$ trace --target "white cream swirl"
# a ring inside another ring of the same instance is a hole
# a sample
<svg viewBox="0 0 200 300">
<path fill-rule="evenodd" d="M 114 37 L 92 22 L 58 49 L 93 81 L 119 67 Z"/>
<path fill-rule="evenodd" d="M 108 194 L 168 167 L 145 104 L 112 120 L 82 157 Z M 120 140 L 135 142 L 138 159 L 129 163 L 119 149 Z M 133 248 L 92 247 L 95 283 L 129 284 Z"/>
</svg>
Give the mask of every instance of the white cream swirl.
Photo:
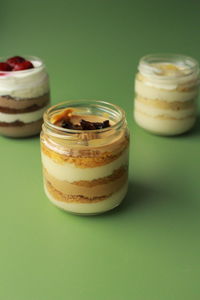
<svg viewBox="0 0 200 300">
<path fill-rule="evenodd" d="M 43 95 L 49 91 L 49 81 L 45 66 L 40 59 L 32 57 L 31 61 L 35 68 L 20 71 L 0 72 L 3 73 L 0 77 L 0 96 L 10 96 L 16 99 L 16 100 L 20 100 L 38 97 Z"/>
<path fill-rule="evenodd" d="M 170 90 L 176 90 L 179 86 L 190 87 L 194 86 L 194 87 L 199 85 L 199 70 L 192 72 L 191 71 L 187 66 L 177 64 L 167 63 L 157 63 L 149 65 L 148 68 L 142 63 L 140 63 L 139 67 L 139 71 L 141 75 L 143 81 L 145 85 L 159 89 Z"/>
</svg>

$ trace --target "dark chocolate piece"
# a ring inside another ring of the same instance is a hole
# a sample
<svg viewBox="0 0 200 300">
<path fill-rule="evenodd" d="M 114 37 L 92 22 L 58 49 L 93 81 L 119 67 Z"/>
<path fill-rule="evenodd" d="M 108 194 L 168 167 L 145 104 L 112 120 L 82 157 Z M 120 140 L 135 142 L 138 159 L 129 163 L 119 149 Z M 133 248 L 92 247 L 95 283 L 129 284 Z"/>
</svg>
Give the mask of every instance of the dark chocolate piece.
<svg viewBox="0 0 200 300">
<path fill-rule="evenodd" d="M 106 128 L 111 126 L 110 125 L 109 120 L 105 120 L 104 122 L 93 122 L 87 121 L 83 119 L 80 122 L 80 124 L 74 124 L 69 120 L 66 119 L 62 121 L 61 126 L 62 127 L 67 129 L 82 130 L 94 130 Z"/>
<path fill-rule="evenodd" d="M 73 125 L 70 121 L 65 119 L 65 120 L 62 121 L 61 126 L 62 127 L 68 129 L 73 129 Z"/>
</svg>

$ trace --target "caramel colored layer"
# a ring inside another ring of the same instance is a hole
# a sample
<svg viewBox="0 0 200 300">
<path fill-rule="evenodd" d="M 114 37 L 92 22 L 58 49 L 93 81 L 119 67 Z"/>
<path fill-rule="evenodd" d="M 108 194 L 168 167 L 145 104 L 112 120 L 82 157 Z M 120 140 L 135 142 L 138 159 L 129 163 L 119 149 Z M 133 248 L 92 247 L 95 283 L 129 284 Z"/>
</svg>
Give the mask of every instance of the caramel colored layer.
<svg viewBox="0 0 200 300">
<path fill-rule="evenodd" d="M 16 100 L 16 99 L 9 96 L 0 96 L 0 111 L 12 113 L 11 111 L 13 110 L 13 111 L 17 110 L 16 113 L 20 113 L 23 110 L 28 108 L 37 106 L 38 108 L 39 109 L 45 106 L 50 100 L 50 94 L 48 93 L 45 94 L 35 98 L 24 99 Z M 3 109 L 6 109 L 10 111 L 3 111 Z"/>
<path fill-rule="evenodd" d="M 141 102 L 147 105 L 149 105 L 156 108 L 169 110 L 170 109 L 175 111 L 184 110 L 194 107 L 196 101 L 195 100 L 195 99 L 190 100 L 185 102 L 176 101 L 172 102 L 169 102 L 161 100 L 154 100 L 145 98 L 138 95 L 137 94 L 136 101 L 137 101 Z"/>
<path fill-rule="evenodd" d="M 24 122 L 21 126 L 11 125 L 10 127 L 10 124 L 14 124 L 16 122 L 12 123 L 8 123 L 7 122 L 8 126 L 1 126 L 1 123 L 0 126 L 0 134 L 3 135 L 11 137 L 26 137 L 35 135 L 40 133 L 43 120 L 41 119 L 35 122 L 27 123 L 25 124 Z"/>
<path fill-rule="evenodd" d="M 82 203 L 94 203 L 102 201 L 106 199 L 112 195 L 106 195 L 99 197 L 95 197 L 91 198 L 85 197 L 82 195 L 66 195 L 53 187 L 52 185 L 49 181 L 45 181 L 45 184 L 48 191 L 57 201 L 65 202 Z"/>
<path fill-rule="evenodd" d="M 78 152 L 78 155 L 74 156 L 71 155 L 70 150 L 71 149 L 68 149 L 70 154 L 69 155 L 65 154 L 61 154 L 50 149 L 46 147 L 42 142 L 41 147 L 41 148 L 44 154 L 55 161 L 57 163 L 63 164 L 64 163 L 71 163 L 81 168 L 96 167 L 104 165 L 110 163 L 115 160 L 122 155 L 123 151 L 127 148 L 128 144 L 128 139 L 126 142 L 125 140 L 123 145 L 119 145 L 119 149 L 117 153 L 113 153 L 111 148 L 110 149 L 108 144 L 106 148 L 111 151 L 103 151 L 93 150 L 92 148 L 87 150 L 81 150 L 81 148 Z"/>
<path fill-rule="evenodd" d="M 45 180 L 46 180 L 57 190 L 66 195 L 81 195 L 88 198 L 100 197 L 111 194 L 117 191 L 122 188 L 123 185 L 127 182 L 128 178 L 128 173 L 127 168 L 121 168 L 117 170 L 110 176 L 106 177 L 95 180 L 89 181 L 82 181 L 72 182 L 72 183 L 65 180 L 59 180 L 54 177 L 47 172 L 47 170 L 44 170 L 44 174 Z"/>
</svg>

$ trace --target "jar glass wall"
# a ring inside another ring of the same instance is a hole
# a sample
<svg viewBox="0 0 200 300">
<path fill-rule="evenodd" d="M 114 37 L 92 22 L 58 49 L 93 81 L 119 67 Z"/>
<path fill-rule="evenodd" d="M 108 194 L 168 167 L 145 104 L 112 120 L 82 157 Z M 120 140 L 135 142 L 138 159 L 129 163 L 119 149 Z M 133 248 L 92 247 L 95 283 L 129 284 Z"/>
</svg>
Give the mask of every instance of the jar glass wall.
<svg viewBox="0 0 200 300">
<path fill-rule="evenodd" d="M 192 128 L 195 122 L 197 114 L 197 100 L 199 84 L 199 69 L 198 62 L 194 59 L 188 56 L 172 54 L 153 54 L 145 56 L 140 60 L 135 82 L 135 90 L 134 117 L 137 124 L 143 128 L 153 133 L 163 135 L 175 135 L 183 133 Z"/>
<path fill-rule="evenodd" d="M 101 101 L 85 100 L 76 100 L 62 103 L 52 107 L 45 113 L 43 128 L 41 135 L 41 148 L 45 191 L 50 201 L 57 206 L 69 212 L 80 214 L 97 214 L 110 210 L 119 205 L 125 196 L 127 191 L 128 181 L 128 160 L 129 136 L 124 111 L 119 107 L 109 103 Z M 67 109 L 71 109 L 72 113 L 72 118 L 77 122 L 83 119 L 90 122 L 96 122 L 96 124 L 109 120 L 110 126 L 106 128 L 102 128 L 93 130 L 71 129 L 65 128 L 55 125 L 52 121 L 55 115 L 61 114 Z"/>
<path fill-rule="evenodd" d="M 39 58 L 31 56 L 26 56 L 20 59 L 22 59 L 31 63 L 33 67 L 25 69 L 19 64 L 17 65 L 19 70 L 15 70 L 15 68 L 9 71 L 0 71 L 0 134 L 12 137 L 25 137 L 34 135 L 40 133 L 43 121 L 42 117 L 49 105 L 50 100 L 48 75 L 43 61 Z M 6 58 L 1 57 L 0 61 L 6 61 Z"/>
</svg>

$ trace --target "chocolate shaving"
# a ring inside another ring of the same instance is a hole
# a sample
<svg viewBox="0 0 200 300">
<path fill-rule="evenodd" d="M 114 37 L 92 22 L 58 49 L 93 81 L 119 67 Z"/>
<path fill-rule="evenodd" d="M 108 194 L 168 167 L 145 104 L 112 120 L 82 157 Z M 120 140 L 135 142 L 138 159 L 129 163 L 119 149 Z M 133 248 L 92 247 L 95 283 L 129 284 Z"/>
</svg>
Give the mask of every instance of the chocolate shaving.
<svg viewBox="0 0 200 300">
<path fill-rule="evenodd" d="M 80 122 L 80 124 L 74 124 L 68 119 L 68 120 L 66 119 L 62 121 L 61 126 L 62 127 L 67 129 L 82 130 L 92 130 L 103 129 L 109 127 L 110 127 L 109 119 L 102 122 L 93 122 L 87 121 L 83 119 Z"/>
</svg>

